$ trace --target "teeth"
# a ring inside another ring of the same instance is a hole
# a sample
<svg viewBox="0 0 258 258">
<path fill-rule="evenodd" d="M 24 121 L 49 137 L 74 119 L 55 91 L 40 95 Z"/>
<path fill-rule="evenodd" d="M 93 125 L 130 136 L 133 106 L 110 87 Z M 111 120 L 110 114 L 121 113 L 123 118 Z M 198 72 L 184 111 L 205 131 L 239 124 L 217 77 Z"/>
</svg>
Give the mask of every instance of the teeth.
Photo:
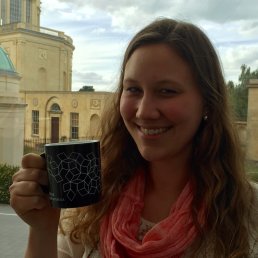
<svg viewBox="0 0 258 258">
<path fill-rule="evenodd" d="M 141 128 L 141 131 L 146 135 L 155 135 L 160 134 L 168 130 L 168 128 L 161 128 L 153 129 Z"/>
</svg>

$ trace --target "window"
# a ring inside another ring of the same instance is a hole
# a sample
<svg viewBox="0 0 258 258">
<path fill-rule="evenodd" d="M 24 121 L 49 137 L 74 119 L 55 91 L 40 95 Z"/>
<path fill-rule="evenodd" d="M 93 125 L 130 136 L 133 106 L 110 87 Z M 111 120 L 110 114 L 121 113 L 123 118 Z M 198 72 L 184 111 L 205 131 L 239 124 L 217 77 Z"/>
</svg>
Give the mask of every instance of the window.
<svg viewBox="0 0 258 258">
<path fill-rule="evenodd" d="M 1 24 L 0 25 L 2 25 L 6 24 L 6 0 L 2 0 L 1 3 Z"/>
<path fill-rule="evenodd" d="M 70 126 L 71 124 L 70 128 L 72 129 L 70 129 L 71 139 L 78 139 L 79 137 L 79 113 L 70 113 Z"/>
<path fill-rule="evenodd" d="M 32 110 L 32 135 L 39 135 L 39 111 L 37 110 Z"/>
<path fill-rule="evenodd" d="M 22 0 L 10 0 L 10 22 L 12 23 L 17 22 L 21 22 L 21 18 L 22 4 Z"/>
<path fill-rule="evenodd" d="M 55 104 L 52 104 L 51 109 L 50 107 L 51 112 L 56 113 L 60 113 L 61 111 L 60 107 L 57 103 L 53 103 Z"/>
</svg>

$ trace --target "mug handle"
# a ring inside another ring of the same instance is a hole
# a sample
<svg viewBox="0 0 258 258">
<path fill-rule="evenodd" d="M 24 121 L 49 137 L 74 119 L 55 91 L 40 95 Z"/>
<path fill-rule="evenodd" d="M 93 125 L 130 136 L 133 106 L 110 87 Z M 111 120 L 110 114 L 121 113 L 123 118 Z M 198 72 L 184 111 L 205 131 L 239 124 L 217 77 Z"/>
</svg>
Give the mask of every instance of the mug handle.
<svg viewBox="0 0 258 258">
<path fill-rule="evenodd" d="M 49 187 L 44 185 L 40 184 L 40 186 L 42 190 L 45 194 L 48 194 L 49 192 Z M 43 153 L 40 154 L 40 157 L 44 159 L 46 159 L 46 155 L 44 151 Z"/>
</svg>

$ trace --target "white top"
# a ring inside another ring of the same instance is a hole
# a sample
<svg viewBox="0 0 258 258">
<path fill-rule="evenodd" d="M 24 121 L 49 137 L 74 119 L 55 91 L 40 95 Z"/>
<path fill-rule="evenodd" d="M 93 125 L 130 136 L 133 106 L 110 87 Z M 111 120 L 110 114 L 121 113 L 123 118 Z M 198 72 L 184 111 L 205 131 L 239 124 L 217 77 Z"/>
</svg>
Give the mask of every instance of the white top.
<svg viewBox="0 0 258 258">
<path fill-rule="evenodd" d="M 64 235 L 59 233 L 58 238 L 58 258 L 99 258 L 101 257 L 98 251 L 94 251 L 90 254 L 91 250 L 88 250 L 81 245 L 72 243 L 69 237 L 69 236 Z M 144 236 L 155 224 L 155 223 L 150 222 L 142 218 L 141 221 L 139 231 L 137 236 L 138 240 L 142 240 Z"/>
<path fill-rule="evenodd" d="M 101 258 L 101 256 L 98 250 L 95 250 L 91 252 L 91 250 L 86 247 L 85 247 L 80 244 L 73 244 L 68 236 L 62 234 L 58 234 L 58 258 Z M 144 236 L 155 224 L 155 223 L 150 222 L 142 218 L 141 221 L 139 230 L 138 235 L 138 240 L 142 240 Z M 250 239 L 251 252 L 249 258 L 257 258 L 258 256 L 258 242 L 253 239 Z M 254 207 L 254 218 L 258 218 L 258 184 L 254 184 L 254 186 L 256 194 L 256 201 Z M 200 256 L 200 258 L 209 258 L 206 256 Z M 189 257 L 186 255 L 184 255 L 184 258 L 185 258 Z"/>
</svg>

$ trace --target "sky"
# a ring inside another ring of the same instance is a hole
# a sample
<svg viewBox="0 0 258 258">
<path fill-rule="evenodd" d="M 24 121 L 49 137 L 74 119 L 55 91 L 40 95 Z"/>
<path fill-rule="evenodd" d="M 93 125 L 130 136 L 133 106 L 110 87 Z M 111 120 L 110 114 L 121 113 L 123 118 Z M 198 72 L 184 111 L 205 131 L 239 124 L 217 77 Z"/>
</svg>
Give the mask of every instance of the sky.
<svg viewBox="0 0 258 258">
<path fill-rule="evenodd" d="M 118 83 L 119 72 L 124 52 L 130 40 L 136 32 L 157 18 L 166 17 L 194 23 L 206 33 L 212 42 L 220 58 L 226 81 L 231 80 L 237 83 L 241 65 L 245 64 L 253 70 L 258 69 L 258 0 L 204 0 L 200 1 L 192 0 L 81 0 L 41 0 L 41 26 L 61 31 L 72 38 L 75 49 L 73 53 L 72 82 L 72 90 L 76 91 L 85 85 L 93 86 L 96 91 L 113 91 Z"/>
</svg>

